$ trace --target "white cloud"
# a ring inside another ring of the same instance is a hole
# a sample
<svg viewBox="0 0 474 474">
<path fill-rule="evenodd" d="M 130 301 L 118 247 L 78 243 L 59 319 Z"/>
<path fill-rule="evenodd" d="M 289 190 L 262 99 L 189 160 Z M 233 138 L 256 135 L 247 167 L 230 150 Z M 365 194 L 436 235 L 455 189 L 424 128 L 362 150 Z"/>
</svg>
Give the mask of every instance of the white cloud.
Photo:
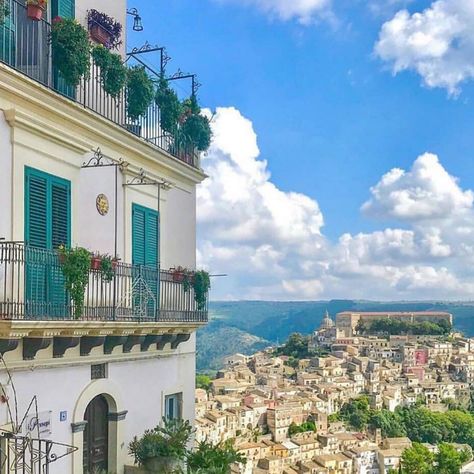
<svg viewBox="0 0 474 474">
<path fill-rule="evenodd" d="M 417 158 L 409 170 L 394 169 L 385 174 L 371 190 L 371 197 L 362 207 L 364 214 L 399 222 L 404 228 L 387 228 L 369 233 L 344 234 L 335 242 L 330 242 L 323 234 L 324 218 L 317 202 L 304 194 L 282 191 L 273 183 L 266 162 L 260 159 L 256 136 L 251 123 L 234 108 L 219 108 L 213 120 L 214 141 L 202 164 L 210 177 L 198 190 L 198 264 L 218 273 L 227 273 L 229 277 L 214 280 L 214 298 L 235 299 L 259 299 L 374 298 L 389 299 L 454 298 L 471 297 L 474 289 L 474 231 L 473 192 L 460 187 L 458 180 L 446 171 L 436 155 L 427 153 Z"/>
<path fill-rule="evenodd" d="M 246 5 L 255 7 L 271 17 L 277 18 L 283 21 L 295 20 L 305 25 L 313 23 L 318 17 L 330 17 L 331 6 L 332 0 L 217 0 L 223 3 L 235 3 L 241 5 Z"/>
<path fill-rule="evenodd" d="M 378 40 L 375 46 L 375 54 L 390 65 L 394 74 L 407 70 L 414 70 L 421 76 L 424 84 L 429 87 L 437 87 L 446 88 L 450 94 L 458 94 L 462 82 L 474 78 L 474 2 L 470 0 L 437 0 L 423 11 L 411 14 L 406 10 L 401 10 L 391 19 L 382 26 Z"/>
<path fill-rule="evenodd" d="M 393 169 L 382 177 L 381 181 L 375 186 L 371 188 L 372 198 L 362 206 L 362 210 L 367 213 L 382 217 L 395 218 L 406 220 L 444 219 L 447 215 L 460 214 L 473 207 L 473 191 L 463 191 L 459 187 L 456 179 L 448 174 L 440 163 L 436 155 L 429 153 L 425 153 L 414 162 L 412 169 L 408 172 L 398 169 Z"/>
</svg>

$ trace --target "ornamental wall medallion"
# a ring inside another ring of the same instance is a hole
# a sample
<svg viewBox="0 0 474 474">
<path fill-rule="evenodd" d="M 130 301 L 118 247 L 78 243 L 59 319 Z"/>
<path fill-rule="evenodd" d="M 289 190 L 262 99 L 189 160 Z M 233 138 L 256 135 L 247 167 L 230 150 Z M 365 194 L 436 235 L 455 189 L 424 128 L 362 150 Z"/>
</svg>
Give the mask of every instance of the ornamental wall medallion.
<svg viewBox="0 0 474 474">
<path fill-rule="evenodd" d="M 100 215 L 104 216 L 108 214 L 109 210 L 109 202 L 107 196 L 103 194 L 99 194 L 96 199 L 96 208 Z"/>
</svg>

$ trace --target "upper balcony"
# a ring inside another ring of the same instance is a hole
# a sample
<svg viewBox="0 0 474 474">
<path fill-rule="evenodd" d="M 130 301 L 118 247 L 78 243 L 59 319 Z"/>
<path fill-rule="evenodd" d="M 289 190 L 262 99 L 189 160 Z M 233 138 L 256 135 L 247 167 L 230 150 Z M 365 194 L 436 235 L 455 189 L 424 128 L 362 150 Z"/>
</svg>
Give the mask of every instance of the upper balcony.
<svg viewBox="0 0 474 474">
<path fill-rule="evenodd" d="M 53 63 L 51 39 L 51 23 L 45 19 L 34 21 L 28 18 L 24 0 L 5 0 L 9 12 L 0 25 L 0 62 L 27 76 L 63 97 L 95 113 L 121 127 L 126 131 L 147 142 L 190 166 L 200 169 L 199 152 L 179 136 L 179 132 L 172 134 L 163 130 L 160 125 L 160 110 L 154 101 L 139 119 L 132 119 L 127 112 L 127 88 L 123 87 L 120 93 L 114 97 L 105 92 L 102 86 L 100 69 L 92 60 L 89 78 L 83 78 L 77 88 L 66 85 Z M 130 66 L 134 59 L 127 55 L 127 62 Z"/>
</svg>

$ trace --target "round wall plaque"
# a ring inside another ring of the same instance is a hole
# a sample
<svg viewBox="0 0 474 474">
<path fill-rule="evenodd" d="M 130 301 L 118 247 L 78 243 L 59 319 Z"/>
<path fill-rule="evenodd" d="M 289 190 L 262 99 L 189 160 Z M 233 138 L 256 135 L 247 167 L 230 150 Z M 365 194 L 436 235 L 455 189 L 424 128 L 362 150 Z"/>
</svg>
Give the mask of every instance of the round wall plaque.
<svg viewBox="0 0 474 474">
<path fill-rule="evenodd" d="M 109 202 L 107 196 L 103 194 L 99 194 L 96 199 L 96 208 L 100 215 L 104 216 L 108 214 L 109 210 Z"/>
</svg>

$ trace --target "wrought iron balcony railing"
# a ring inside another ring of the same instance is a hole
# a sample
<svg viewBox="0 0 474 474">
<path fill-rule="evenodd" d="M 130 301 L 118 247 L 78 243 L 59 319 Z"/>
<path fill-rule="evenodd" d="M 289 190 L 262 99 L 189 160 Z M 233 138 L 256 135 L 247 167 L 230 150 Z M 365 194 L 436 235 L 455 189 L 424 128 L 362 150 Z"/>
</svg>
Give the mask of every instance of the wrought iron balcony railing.
<svg viewBox="0 0 474 474">
<path fill-rule="evenodd" d="M 109 282 L 99 270 L 90 270 L 89 281 L 85 291 L 84 307 L 79 319 L 84 320 L 152 322 L 188 322 L 203 323 L 207 321 L 208 315 L 207 301 L 204 307 L 199 307 L 195 300 L 193 287 L 185 291 L 183 284 L 175 280 L 173 273 L 169 271 L 160 271 L 154 267 L 131 265 L 118 262 L 114 270 L 112 278 Z M 57 251 L 29 247 L 21 243 L 7 242 L 0 242 L 0 320 L 74 320 L 76 312 L 71 299 L 65 287 L 65 280 Z"/>
<path fill-rule="evenodd" d="M 113 122 L 138 137 L 169 153 L 184 162 L 196 168 L 200 166 L 198 153 L 177 136 L 163 131 L 160 126 L 160 109 L 154 102 L 148 109 L 147 113 L 137 120 L 132 120 L 127 114 L 127 92 L 125 87 L 116 98 L 106 93 L 101 84 L 100 69 L 91 61 L 91 68 L 90 77 L 81 81 L 80 85 L 76 88 L 68 86 L 60 76 L 53 64 L 50 36 L 52 26 L 46 20 L 34 21 L 27 18 L 25 0 L 5 0 L 1 3 L 8 7 L 9 13 L 4 19 L 0 29 L 0 61 L 22 73 L 52 90 Z"/>
</svg>

